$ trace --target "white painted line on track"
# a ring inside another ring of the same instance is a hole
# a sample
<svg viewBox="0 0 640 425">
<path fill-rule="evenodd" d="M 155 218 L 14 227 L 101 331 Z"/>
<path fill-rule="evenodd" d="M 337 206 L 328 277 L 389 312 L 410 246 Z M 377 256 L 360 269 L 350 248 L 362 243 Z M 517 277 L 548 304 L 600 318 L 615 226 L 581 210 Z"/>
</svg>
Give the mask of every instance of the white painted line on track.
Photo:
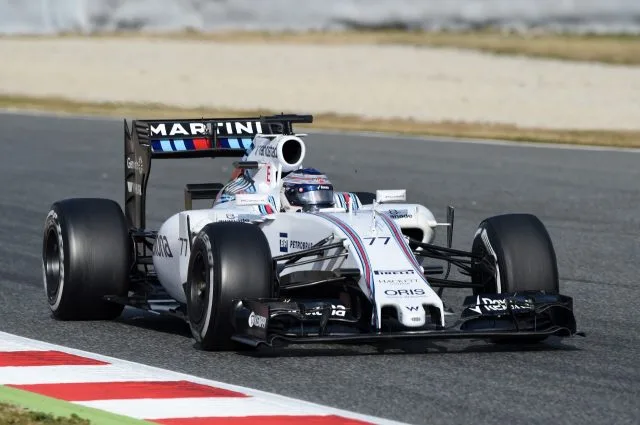
<svg viewBox="0 0 640 425">
<path fill-rule="evenodd" d="M 514 147 L 520 147 L 550 149 L 572 150 L 581 151 L 599 151 L 640 153 L 640 148 L 631 148 L 600 146 L 580 145 L 556 143 L 531 142 L 488 139 L 457 138 L 442 136 L 417 136 L 397 134 L 390 134 L 379 132 L 367 132 L 361 131 L 350 133 L 352 132 L 326 129 L 314 129 L 314 131 L 308 131 L 309 134 L 316 133 L 327 135 L 332 135 L 353 136 L 371 138 L 389 139 L 393 140 L 434 143 L 452 143 L 478 145 L 484 145 Z"/>
<path fill-rule="evenodd" d="M 489 139 L 470 139 L 441 136 L 418 136 L 376 132 L 337 130 L 317 128 L 305 128 L 303 132 L 310 134 L 329 135 L 339 135 L 351 137 L 376 138 L 392 140 L 433 143 L 454 143 L 478 145 L 498 146 L 528 148 L 554 149 L 580 151 L 609 152 L 634 153 L 640 153 L 640 148 L 632 148 L 582 145 L 516 141 Z M 125 117 L 109 117 L 105 116 L 77 115 L 67 113 L 31 110 L 16 110 L 0 109 L 0 113 L 24 116 L 32 116 L 65 119 L 70 119 L 94 121 L 117 121 L 122 122 Z M 125 118 L 129 121 L 130 117 Z"/>
</svg>

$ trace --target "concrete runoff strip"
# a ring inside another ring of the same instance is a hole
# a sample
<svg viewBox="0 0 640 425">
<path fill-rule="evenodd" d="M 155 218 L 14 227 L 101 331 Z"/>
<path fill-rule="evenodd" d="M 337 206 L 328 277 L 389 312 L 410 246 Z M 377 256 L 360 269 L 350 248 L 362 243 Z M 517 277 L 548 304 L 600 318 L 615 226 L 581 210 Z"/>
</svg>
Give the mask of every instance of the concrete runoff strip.
<svg viewBox="0 0 640 425">
<path fill-rule="evenodd" d="M 333 408 L 248 388 L 206 379 L 34 340 L 0 332 L 0 386 L 0 399 L 22 405 L 42 407 L 57 415 L 75 413 L 83 416 L 92 415 L 95 424 L 138 423 L 143 422 L 127 422 L 111 416 L 97 417 L 94 409 L 154 423 L 192 425 L 242 425 L 251 423 L 274 424 L 307 423 L 317 425 L 330 425 L 401 424 L 393 421 Z"/>
<path fill-rule="evenodd" d="M 519 55 L 577 61 L 598 62 L 614 64 L 640 65 L 640 37 L 636 35 L 581 35 L 542 33 L 532 33 L 518 34 L 487 30 L 456 32 L 444 31 L 360 30 L 354 31 L 265 32 L 247 31 L 237 31 L 208 34 L 190 32 L 182 34 L 183 37 L 225 42 L 278 42 L 302 44 L 355 44 L 400 45 L 431 47 L 443 47 L 469 49 L 504 55 Z M 156 36 L 167 39 L 173 36 L 160 34 Z"/>
<path fill-rule="evenodd" d="M 0 401 L 12 404 L 16 406 L 22 407 L 34 412 L 38 412 L 47 413 L 56 416 L 68 417 L 74 414 L 82 418 L 90 421 L 92 425 L 152 425 L 152 423 L 90 407 L 71 403 L 29 392 L 5 386 L 0 386 Z"/>
<path fill-rule="evenodd" d="M 358 117 L 367 120 L 391 119 L 433 123 L 478 123 L 491 127 L 510 126 L 558 131 L 640 131 L 640 67 L 583 63 L 510 56 L 499 56 L 455 49 L 388 45 L 318 45 L 275 43 L 228 43 L 193 40 L 170 40 L 129 38 L 74 38 L 57 39 L 0 39 L 0 57 L 11 58 L 0 67 L 0 95 L 65 99 L 88 103 L 123 103 L 162 104 L 177 108 L 235 110 L 269 110 Z"/>
<path fill-rule="evenodd" d="M 93 39 L 107 39 L 128 38 L 167 40 L 189 40 L 231 43 L 267 43 L 345 45 L 363 44 L 376 45 L 398 45 L 457 48 L 475 50 L 504 55 L 516 55 L 577 61 L 596 62 L 627 65 L 640 65 L 640 35 L 632 34 L 591 34 L 587 35 L 566 33 L 562 34 L 529 31 L 524 33 L 507 32 L 489 29 L 466 31 L 412 31 L 388 29 L 382 30 L 358 30 L 315 31 L 272 31 L 230 30 L 210 32 L 186 31 L 144 32 L 136 31 L 122 31 L 92 32 L 91 34 L 69 33 L 54 35 L 0 35 L 0 38 L 23 39 L 52 39 L 86 37 Z"/>
<path fill-rule="evenodd" d="M 346 116 L 334 114 L 314 114 L 314 123 L 310 125 L 300 124 L 295 128 L 304 129 L 313 129 L 387 133 L 396 135 L 431 136 L 478 139 L 500 140 L 593 146 L 640 148 L 640 131 L 590 130 L 565 130 L 530 128 L 522 128 L 510 125 L 493 125 L 484 123 L 446 122 L 424 122 L 400 119 L 367 119 L 356 116 Z M 245 111 L 203 108 L 177 108 L 169 105 L 125 103 L 90 103 L 58 98 L 38 98 L 19 96 L 0 96 L 0 109 L 14 111 L 36 111 L 87 116 L 101 116 L 122 118 L 155 119 L 206 117 L 241 117 L 258 116 L 262 114 L 276 114 L 283 111 L 267 110 L 245 110 Z"/>
</svg>

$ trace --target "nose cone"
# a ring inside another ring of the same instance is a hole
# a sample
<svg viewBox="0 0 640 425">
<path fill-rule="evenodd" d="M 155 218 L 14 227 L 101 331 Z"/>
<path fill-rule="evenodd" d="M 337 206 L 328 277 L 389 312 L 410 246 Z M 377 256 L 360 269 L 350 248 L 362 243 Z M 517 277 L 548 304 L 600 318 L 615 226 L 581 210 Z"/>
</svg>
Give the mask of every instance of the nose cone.
<svg viewBox="0 0 640 425">
<path fill-rule="evenodd" d="M 426 325 L 426 312 L 422 305 L 418 304 L 413 305 L 409 304 L 404 305 L 398 306 L 397 305 L 398 319 L 402 325 L 409 327 L 420 327 Z"/>
</svg>

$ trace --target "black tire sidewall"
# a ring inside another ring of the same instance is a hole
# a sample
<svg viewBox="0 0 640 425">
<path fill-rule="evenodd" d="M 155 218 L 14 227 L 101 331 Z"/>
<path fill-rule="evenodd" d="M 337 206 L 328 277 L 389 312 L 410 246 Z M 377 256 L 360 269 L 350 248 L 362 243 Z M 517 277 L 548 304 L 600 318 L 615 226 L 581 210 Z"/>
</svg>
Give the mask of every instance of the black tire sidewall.
<svg viewBox="0 0 640 425">
<path fill-rule="evenodd" d="M 472 252 L 480 253 L 493 251 L 499 271 L 500 283 L 500 289 L 494 279 L 481 290 L 474 289 L 474 295 L 481 292 L 488 293 L 503 293 L 533 291 L 544 291 L 548 293 L 559 293 L 559 282 L 556 255 L 550 236 L 542 223 L 536 216 L 529 214 L 506 214 L 485 219 L 479 226 L 472 245 Z M 473 283 L 480 283 L 481 279 L 477 271 L 472 274 Z M 481 238 L 484 231 L 490 247 Z"/>
<path fill-rule="evenodd" d="M 195 238 L 190 257 L 186 290 L 189 324 L 194 338 L 202 350 L 225 350 L 238 348 L 231 338 L 233 331 L 232 317 L 233 309 L 232 300 L 244 298 L 267 298 L 273 296 L 274 286 L 271 253 L 267 239 L 261 229 L 254 224 L 231 222 L 220 222 L 206 225 Z M 190 305 L 191 290 L 194 283 L 194 267 L 196 262 L 203 259 L 206 263 L 207 311 L 202 320 L 194 320 L 194 306 Z"/>
<path fill-rule="evenodd" d="M 219 321 L 215 314 L 218 309 L 220 286 L 216 279 L 220 274 L 215 268 L 220 259 L 215 257 L 214 241 L 204 229 L 195 238 L 191 252 L 188 269 L 187 288 L 187 309 L 190 327 L 196 342 L 202 345 L 207 345 L 209 333 L 214 333 Z M 195 283 L 194 268 L 196 261 L 204 261 L 206 283 L 207 299 L 203 320 L 196 320 L 191 302 L 190 301 L 192 287 Z"/>
<path fill-rule="evenodd" d="M 58 238 L 62 241 L 63 269 L 57 296 L 52 304 L 47 293 L 48 305 L 55 318 L 66 320 L 93 320 L 112 319 L 121 314 L 124 306 L 106 301 L 103 297 L 107 295 L 126 296 L 128 289 L 128 275 L 130 264 L 131 247 L 129 243 L 128 230 L 122 211 L 116 202 L 106 199 L 79 198 L 62 201 L 53 204 L 45 221 L 43 240 L 42 262 L 45 291 L 47 287 L 46 263 L 47 259 L 46 250 L 50 231 L 54 230 Z"/>
<path fill-rule="evenodd" d="M 43 238 L 42 267 L 43 281 L 48 304 L 53 314 L 57 316 L 65 309 L 68 302 L 67 297 L 63 297 L 65 286 L 65 278 L 69 268 L 69 256 L 65 254 L 69 246 L 68 238 L 63 228 L 63 225 L 58 215 L 57 206 L 53 205 L 47 216 L 45 222 Z M 58 247 L 62 260 L 59 265 L 59 275 L 57 284 L 58 286 L 55 298 L 52 300 L 49 294 L 49 284 L 54 284 L 50 280 L 47 271 L 47 263 L 49 259 L 47 255 L 47 249 L 49 242 L 49 238 L 57 238 Z"/>
</svg>

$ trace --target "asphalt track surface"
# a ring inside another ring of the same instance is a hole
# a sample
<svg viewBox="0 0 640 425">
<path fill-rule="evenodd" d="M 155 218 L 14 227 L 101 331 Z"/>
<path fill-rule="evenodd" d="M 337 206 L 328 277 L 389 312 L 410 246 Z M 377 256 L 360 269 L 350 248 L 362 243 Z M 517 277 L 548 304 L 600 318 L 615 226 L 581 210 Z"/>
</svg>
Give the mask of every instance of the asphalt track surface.
<svg viewBox="0 0 640 425">
<path fill-rule="evenodd" d="M 423 202 L 443 221 L 446 204 L 457 206 L 454 245 L 467 249 L 478 222 L 483 218 L 498 213 L 522 211 L 536 213 L 548 227 L 558 252 L 562 292 L 574 297 L 577 321 L 588 337 L 549 342 L 537 347 L 498 347 L 479 341 L 404 345 L 381 354 L 371 347 L 348 348 L 321 346 L 294 347 L 260 356 L 235 353 L 208 353 L 196 351 L 185 324 L 177 320 L 149 317 L 132 310 L 117 322 L 55 322 L 50 318 L 41 281 L 41 230 L 51 202 L 66 197 L 97 196 L 123 200 L 122 121 L 62 118 L 0 114 L 0 218 L 0 330 L 7 332 L 316 402 L 416 424 L 522 423 L 531 424 L 636 424 L 640 422 L 640 283 L 640 153 L 446 142 L 360 135 L 312 134 L 307 140 L 308 164 L 324 170 L 341 189 L 407 188 L 409 200 Z M 198 160 L 154 161 L 151 175 L 148 210 L 151 227 L 183 206 L 183 187 L 186 182 L 227 181 L 232 159 Z M 454 308 L 461 302 L 464 291 L 449 291 L 444 297 Z"/>
</svg>

